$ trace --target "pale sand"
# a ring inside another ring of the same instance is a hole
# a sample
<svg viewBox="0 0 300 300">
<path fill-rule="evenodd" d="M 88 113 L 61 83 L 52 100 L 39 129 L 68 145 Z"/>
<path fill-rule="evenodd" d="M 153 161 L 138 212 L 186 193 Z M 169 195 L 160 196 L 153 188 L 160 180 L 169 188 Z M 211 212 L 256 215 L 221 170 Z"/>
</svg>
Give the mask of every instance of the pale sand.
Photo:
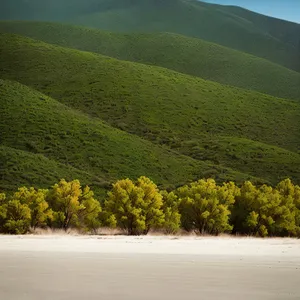
<svg viewBox="0 0 300 300">
<path fill-rule="evenodd" d="M 0 300 L 74 300 L 85 299 L 122 300 L 144 300 L 219 299 L 255 299 L 259 300 L 268 299 L 300 299 L 300 240 L 288 239 L 220 238 L 213 237 L 197 238 L 178 237 L 100 237 L 78 236 L 0 236 Z"/>
</svg>

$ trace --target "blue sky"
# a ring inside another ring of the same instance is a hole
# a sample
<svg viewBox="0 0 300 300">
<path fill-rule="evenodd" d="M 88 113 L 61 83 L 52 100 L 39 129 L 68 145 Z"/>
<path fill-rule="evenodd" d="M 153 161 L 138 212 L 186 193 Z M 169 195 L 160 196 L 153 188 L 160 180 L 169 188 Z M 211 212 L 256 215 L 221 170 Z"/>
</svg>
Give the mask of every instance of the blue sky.
<svg viewBox="0 0 300 300">
<path fill-rule="evenodd" d="M 219 4 L 240 6 L 263 14 L 282 19 L 284 19 L 299 23 L 300 23 L 300 0 L 202 0 L 202 1 Z"/>
</svg>

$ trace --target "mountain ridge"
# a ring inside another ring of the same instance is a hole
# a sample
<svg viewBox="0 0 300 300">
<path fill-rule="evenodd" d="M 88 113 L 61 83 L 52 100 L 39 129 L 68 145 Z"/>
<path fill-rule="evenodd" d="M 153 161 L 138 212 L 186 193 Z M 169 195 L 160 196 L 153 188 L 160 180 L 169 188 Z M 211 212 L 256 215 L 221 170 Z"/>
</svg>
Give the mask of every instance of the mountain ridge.
<svg viewBox="0 0 300 300">
<path fill-rule="evenodd" d="M 291 70 L 257 57 L 199 39 L 182 36 L 170 33 L 144 34 L 122 34 L 57 23 L 27 22 L 0 22 L 0 32 L 15 33 L 52 44 L 84 51 L 93 52 L 124 60 L 160 66 L 180 72 L 225 84 L 253 90 L 283 98 L 300 99 L 300 73 Z"/>
<path fill-rule="evenodd" d="M 159 1 L 153 0 L 126 1 L 122 0 L 103 0 L 73 1 L 43 0 L 42 5 L 40 1 L 3 0 L 0 4 L 0 19 L 62 21 L 70 23 L 114 31 L 133 32 L 171 32 L 199 38 L 261 57 L 295 70 L 300 72 L 300 24 L 269 18 L 250 11 L 219 5 L 214 5 L 194 0 Z M 23 5 L 22 10 L 19 5 Z"/>
</svg>

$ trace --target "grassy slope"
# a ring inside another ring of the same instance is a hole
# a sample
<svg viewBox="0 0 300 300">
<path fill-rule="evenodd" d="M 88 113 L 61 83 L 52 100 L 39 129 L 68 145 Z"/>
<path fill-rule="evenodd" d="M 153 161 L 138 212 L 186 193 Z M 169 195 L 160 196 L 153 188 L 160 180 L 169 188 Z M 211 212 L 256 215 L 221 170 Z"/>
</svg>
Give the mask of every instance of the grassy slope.
<svg viewBox="0 0 300 300">
<path fill-rule="evenodd" d="M 148 34 L 121 34 L 57 23 L 25 22 L 0 22 L 0 32 L 14 33 L 23 35 L 49 43 L 81 50 L 99 53 L 120 59 L 145 63 L 165 67 L 173 70 L 226 84 L 255 90 L 275 96 L 285 98 L 300 99 L 300 73 L 288 69 L 270 62 L 269 61 L 198 39 L 168 33 Z"/>
<path fill-rule="evenodd" d="M 1 164 L 0 171 L 0 191 L 12 191 L 21 186 L 31 186 L 33 185 L 40 188 L 48 188 L 62 178 L 69 180 L 78 179 L 81 181 L 82 185 L 89 184 L 97 194 L 103 196 L 108 183 L 105 179 L 100 178 L 65 164 L 60 163 L 41 154 L 36 154 L 34 153 L 0 145 L 0 160 Z"/>
<path fill-rule="evenodd" d="M 227 166 L 243 172 L 275 182 L 288 175 L 299 182 L 300 156 L 296 153 L 299 149 L 300 139 L 300 107 L 299 103 L 239 89 L 225 86 L 160 68 L 120 61 L 99 55 L 67 49 L 22 37 L 3 34 L 0 39 L 0 55 L 4 58 L 0 63 L 0 77 L 16 80 L 35 88 L 72 107 L 104 120 L 114 126 L 148 139 L 156 143 L 168 145 L 177 151 L 200 160 Z M 174 166 L 173 170 L 169 169 L 170 175 L 178 167 Z M 118 161 L 113 165 L 118 169 Z M 130 164 L 131 158 L 124 165 Z M 159 166 L 159 161 L 154 168 Z"/>
<path fill-rule="evenodd" d="M 17 149 L 10 153 L 9 148 L 2 148 L 1 163 L 4 167 L 3 177 L 1 185 L 8 185 L 13 175 L 17 177 L 15 184 L 24 180 L 24 184 L 30 181 L 43 184 L 53 184 L 53 178 L 64 177 L 68 174 L 68 178 L 79 178 L 93 186 L 100 188 L 107 182 L 123 177 L 135 177 L 143 175 L 151 177 L 159 184 L 177 185 L 204 175 L 205 171 L 215 173 L 217 169 L 221 175 L 220 179 L 244 178 L 248 176 L 220 168 L 216 169 L 212 166 L 156 146 L 142 139 L 111 127 L 97 119 L 91 118 L 79 112 L 73 110 L 42 94 L 18 83 L 0 80 L 0 98 L 1 102 L 0 117 L 1 144 L 6 147 Z M 46 176 L 36 181 L 34 179 L 40 176 Z M 28 167 L 35 160 L 35 164 Z"/>
<path fill-rule="evenodd" d="M 253 23 L 250 19 L 253 14 L 258 15 L 247 10 L 242 16 L 235 11 L 228 11 L 228 7 L 217 5 L 212 5 L 195 0 L 191 1 L 187 0 L 167 0 L 161 1 L 147 0 L 133 2 L 134 4 L 130 6 L 118 8 L 118 5 L 105 11 L 101 11 L 83 15 L 70 19 L 72 23 L 104 29 L 118 31 L 137 31 L 144 32 L 163 31 L 177 33 L 199 38 L 252 54 L 256 56 L 265 58 L 293 69 L 300 70 L 300 64 L 299 49 L 292 44 L 284 42 L 271 34 L 271 30 L 267 31 L 259 23 Z M 300 25 L 294 24 L 291 30 L 287 31 L 285 35 L 293 35 L 294 39 L 298 39 L 300 32 Z"/>
<path fill-rule="evenodd" d="M 28 1 L 14 0 L 3 0 L 0 6 L 0 18 L 10 19 L 57 20 L 114 31 L 138 31 L 143 32 L 166 31 L 200 38 L 265 58 L 293 69 L 300 70 L 300 52 L 299 45 L 300 25 L 263 16 L 250 11 L 239 8 L 208 4 L 194 0 L 88 0 L 82 1 L 67 0 L 63 1 L 57 0 L 32 0 Z"/>
</svg>

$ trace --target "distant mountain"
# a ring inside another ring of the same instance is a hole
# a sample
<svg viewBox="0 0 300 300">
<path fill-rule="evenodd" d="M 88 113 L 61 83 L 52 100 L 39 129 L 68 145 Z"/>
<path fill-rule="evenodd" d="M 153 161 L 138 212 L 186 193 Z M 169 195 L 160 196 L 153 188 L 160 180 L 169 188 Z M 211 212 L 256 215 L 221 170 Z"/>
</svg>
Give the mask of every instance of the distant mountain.
<svg viewBox="0 0 300 300">
<path fill-rule="evenodd" d="M 139 34 L 127 34 L 115 33 L 64 24 L 54 23 L 22 21 L 0 22 L 0 32 L 17 33 L 52 44 L 98 53 L 121 59 L 165 67 L 173 70 L 230 85 L 258 91 L 278 97 L 300 100 L 300 73 L 288 69 L 264 59 L 198 39 L 169 33 Z"/>
<path fill-rule="evenodd" d="M 170 32 L 199 38 L 261 57 L 295 70 L 300 71 L 300 24 L 280 20 L 258 14 L 238 7 L 215 5 L 192 0 L 63 0 L 2 0 L 0 4 L 0 19 L 12 20 L 37 20 L 60 21 L 114 31 L 139 32 Z"/>
<path fill-rule="evenodd" d="M 300 130 L 300 102 L 280 99 L 255 92 L 227 86 L 171 71 L 167 69 L 113 59 L 105 56 L 59 47 L 24 37 L 8 34 L 0 34 L 0 77 L 5 80 L 0 87 L 1 97 L 0 120 L 1 142 L 3 146 L 46 156 L 50 159 L 109 181 L 114 178 L 143 174 L 151 177 L 160 184 L 178 184 L 204 176 L 211 176 L 221 180 L 233 180 L 240 181 L 253 176 L 274 184 L 287 176 L 300 183 Z M 10 84 L 7 80 L 18 81 L 24 85 Z"/>
</svg>

